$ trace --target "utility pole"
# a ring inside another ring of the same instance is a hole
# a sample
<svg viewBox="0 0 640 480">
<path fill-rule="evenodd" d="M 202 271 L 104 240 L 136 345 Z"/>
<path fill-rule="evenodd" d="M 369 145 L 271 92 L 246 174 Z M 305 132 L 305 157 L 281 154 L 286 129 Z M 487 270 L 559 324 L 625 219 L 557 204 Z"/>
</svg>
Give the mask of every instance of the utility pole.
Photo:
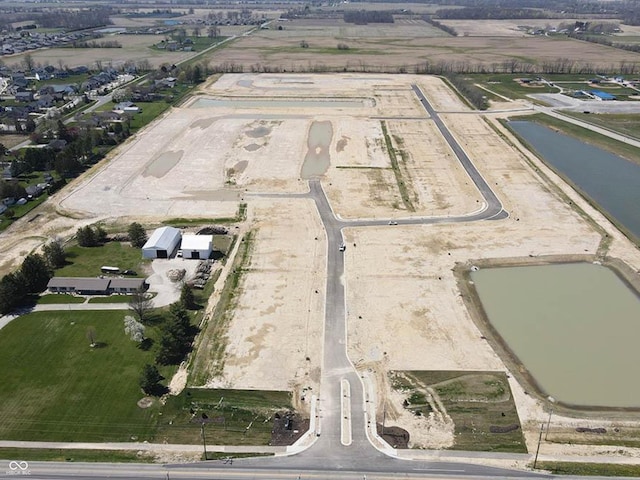
<svg viewBox="0 0 640 480">
<path fill-rule="evenodd" d="M 550 428 L 550 424 L 552 415 L 553 414 L 555 399 L 549 395 L 548 399 L 550 403 L 550 409 L 547 423 L 547 427 L 545 433 L 545 441 L 547 441 Z"/>
<path fill-rule="evenodd" d="M 203 444 L 204 456 L 204 460 L 207 460 L 206 440 L 205 433 L 205 425 L 204 420 L 201 424 L 201 432 Z"/>
<path fill-rule="evenodd" d="M 539 437 L 537 447 L 535 456 L 534 460 L 533 469 L 535 470 L 538 458 L 539 451 L 542 438 L 542 434 L 544 429 L 544 423 L 541 424 L 541 425 Z"/>
<path fill-rule="evenodd" d="M 386 418 L 386 401 L 383 408 L 383 414 L 382 431 L 382 435 L 384 435 Z"/>
</svg>

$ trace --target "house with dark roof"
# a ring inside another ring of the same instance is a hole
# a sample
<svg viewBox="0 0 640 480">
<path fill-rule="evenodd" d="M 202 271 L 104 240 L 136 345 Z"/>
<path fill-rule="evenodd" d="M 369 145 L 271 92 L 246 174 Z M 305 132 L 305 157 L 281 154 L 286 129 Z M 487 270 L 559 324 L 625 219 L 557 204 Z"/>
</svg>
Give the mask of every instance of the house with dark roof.
<svg viewBox="0 0 640 480">
<path fill-rule="evenodd" d="M 94 277 L 90 278 L 82 277 L 54 277 L 49 280 L 47 287 L 50 292 L 55 293 L 73 293 L 81 295 L 97 295 L 124 294 L 134 293 L 141 290 L 145 290 L 148 286 L 143 278 L 106 278 Z"/>
<path fill-rule="evenodd" d="M 34 95 L 34 93 L 30 91 L 27 91 L 23 92 L 19 92 L 15 94 L 15 100 L 21 102 L 29 102 L 33 101 Z"/>
</svg>

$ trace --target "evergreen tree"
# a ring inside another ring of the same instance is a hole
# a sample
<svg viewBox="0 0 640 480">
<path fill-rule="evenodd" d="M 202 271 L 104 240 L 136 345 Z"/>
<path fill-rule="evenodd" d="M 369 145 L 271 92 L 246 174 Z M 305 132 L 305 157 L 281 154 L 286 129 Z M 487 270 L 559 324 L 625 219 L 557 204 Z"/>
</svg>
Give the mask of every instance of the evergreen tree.
<svg viewBox="0 0 640 480">
<path fill-rule="evenodd" d="M 65 260 L 66 254 L 62 244 L 60 240 L 55 240 L 43 246 L 43 251 L 44 257 L 50 269 L 55 269 L 60 268 L 65 265 Z"/>
<path fill-rule="evenodd" d="M 9 273 L 0 280 L 0 314 L 10 313 L 16 306 L 18 306 L 25 296 L 25 291 L 22 286 L 20 276 L 15 273 Z"/>
<path fill-rule="evenodd" d="M 194 295 L 192 287 L 188 284 L 184 283 L 181 290 L 180 303 L 185 309 L 189 310 L 193 310 L 197 308 L 197 304 L 196 304 Z"/>
<path fill-rule="evenodd" d="M 139 384 L 142 389 L 146 394 L 155 395 L 159 393 L 163 390 L 162 386 L 158 384 L 163 378 L 156 367 L 153 365 L 145 364 L 141 373 L 139 380 Z"/>
<path fill-rule="evenodd" d="M 147 240 L 147 236 L 145 231 L 141 224 L 136 222 L 134 222 L 129 225 L 128 232 L 129 239 L 132 245 L 137 248 L 141 248 L 145 244 Z"/>
<path fill-rule="evenodd" d="M 29 293 L 38 293 L 46 289 L 48 282 L 52 275 L 48 265 L 43 256 L 36 254 L 29 254 L 24 260 L 20 269 L 20 276 L 22 280 L 24 290 Z"/>
</svg>

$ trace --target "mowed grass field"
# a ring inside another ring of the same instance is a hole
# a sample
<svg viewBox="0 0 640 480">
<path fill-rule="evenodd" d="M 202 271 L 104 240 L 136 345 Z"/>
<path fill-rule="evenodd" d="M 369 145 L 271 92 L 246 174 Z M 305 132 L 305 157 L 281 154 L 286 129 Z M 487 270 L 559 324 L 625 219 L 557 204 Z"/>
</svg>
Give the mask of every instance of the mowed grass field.
<svg viewBox="0 0 640 480">
<path fill-rule="evenodd" d="M 152 440 L 157 410 L 153 407 L 143 410 L 135 403 L 144 396 L 137 382 L 144 363 L 153 363 L 154 352 L 142 350 L 124 334 L 123 323 L 125 311 L 93 312 L 37 312 L 18 318 L 0 330 L 0 369 L 3 373 L 0 391 L 0 439 L 13 440 L 89 441 L 94 442 L 114 441 Z M 92 349 L 86 337 L 87 329 L 91 326 L 95 328 L 98 346 Z M 152 336 L 152 329 L 148 328 L 147 336 Z"/>
<path fill-rule="evenodd" d="M 0 330 L 0 369 L 3 373 L 0 391 L 0 438 L 7 440 L 78 442 L 116 442 L 139 441 L 179 443 L 200 443 L 202 418 L 207 418 L 205 427 L 211 444 L 269 444 L 275 412 L 291 411 L 290 392 L 276 392 L 198 389 L 187 389 L 178 396 L 170 396 L 165 406 L 156 400 L 146 409 L 138 407 L 137 402 L 144 397 L 138 383 L 143 364 L 154 364 L 156 348 L 144 351 L 124 333 L 123 321 L 126 311 L 63 311 L 33 313 L 18 318 Z M 97 347 L 90 347 L 86 332 L 89 327 L 95 328 Z M 176 366 L 160 367 L 167 385 Z M 146 336 L 158 342 L 159 333 L 156 328 L 147 326 Z M 100 451 L 87 457 L 100 458 Z M 66 456 L 73 458 L 73 451 Z"/>
<path fill-rule="evenodd" d="M 100 275 L 102 266 L 114 266 L 120 268 L 120 270 L 135 270 L 140 278 L 144 275 L 143 269 L 145 265 L 149 264 L 149 260 L 143 260 L 141 250 L 137 248 L 132 247 L 128 244 L 117 242 L 109 242 L 104 245 L 99 247 L 87 247 L 73 246 L 66 248 L 67 255 L 66 259 L 68 263 L 62 268 L 55 271 L 55 276 L 62 277 L 96 277 Z"/>
<path fill-rule="evenodd" d="M 414 73 L 412 67 L 427 62 L 433 63 L 483 65 L 490 69 L 493 64 L 499 66 L 505 61 L 516 59 L 521 62 L 539 65 L 562 58 L 576 59 L 576 63 L 608 66 L 622 62 L 637 62 L 637 54 L 604 46 L 572 39 L 563 36 L 551 37 L 536 36 L 512 37 L 506 43 L 504 37 L 452 37 L 419 19 L 404 19 L 393 24 L 351 25 L 340 19 L 297 19 L 293 21 L 273 23 L 271 29 L 255 31 L 252 35 L 241 38 L 226 47 L 206 57 L 213 66 L 227 63 L 244 66 L 246 71 L 255 64 L 290 71 L 327 68 L 337 70 L 346 67 L 350 69 L 397 71 L 404 67 L 408 73 Z M 349 50 L 338 50 L 338 43 L 349 45 Z M 308 44 L 308 48 L 300 47 L 302 40 Z"/>
</svg>

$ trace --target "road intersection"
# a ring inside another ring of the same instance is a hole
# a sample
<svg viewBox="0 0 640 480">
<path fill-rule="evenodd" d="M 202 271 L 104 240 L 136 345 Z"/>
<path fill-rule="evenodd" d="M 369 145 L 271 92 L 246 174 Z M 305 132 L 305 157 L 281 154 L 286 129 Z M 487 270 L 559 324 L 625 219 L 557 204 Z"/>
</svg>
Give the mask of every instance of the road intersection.
<svg viewBox="0 0 640 480">
<path fill-rule="evenodd" d="M 243 479 L 248 478 L 339 478 L 344 479 L 373 477 L 377 479 L 402 477 L 406 478 L 475 476 L 509 478 L 541 476 L 532 472 L 511 470 L 459 462 L 410 461 L 399 458 L 381 439 L 377 438 L 375 412 L 361 377 L 347 355 L 347 337 L 345 287 L 344 283 L 345 263 L 343 229 L 387 225 L 391 220 L 344 220 L 336 217 L 326 196 L 319 179 L 311 179 L 308 194 L 283 195 L 314 200 L 327 236 L 327 267 L 323 361 L 320 399 L 318 403 L 316 429 L 311 435 L 311 445 L 296 455 L 236 460 L 236 466 L 220 462 L 203 462 L 189 465 L 145 466 L 135 467 L 126 465 L 106 464 L 88 466 L 41 463 L 34 464 L 32 478 L 102 478 L 109 477 L 132 478 L 202 478 L 206 477 Z M 484 198 L 484 204 L 478 210 L 467 215 L 444 217 L 417 217 L 393 220 L 392 225 L 414 225 L 503 219 L 508 216 L 499 200 L 429 103 L 418 87 L 414 85 L 413 90 Z M 521 459 L 527 459 L 528 455 L 520 455 Z"/>
</svg>

